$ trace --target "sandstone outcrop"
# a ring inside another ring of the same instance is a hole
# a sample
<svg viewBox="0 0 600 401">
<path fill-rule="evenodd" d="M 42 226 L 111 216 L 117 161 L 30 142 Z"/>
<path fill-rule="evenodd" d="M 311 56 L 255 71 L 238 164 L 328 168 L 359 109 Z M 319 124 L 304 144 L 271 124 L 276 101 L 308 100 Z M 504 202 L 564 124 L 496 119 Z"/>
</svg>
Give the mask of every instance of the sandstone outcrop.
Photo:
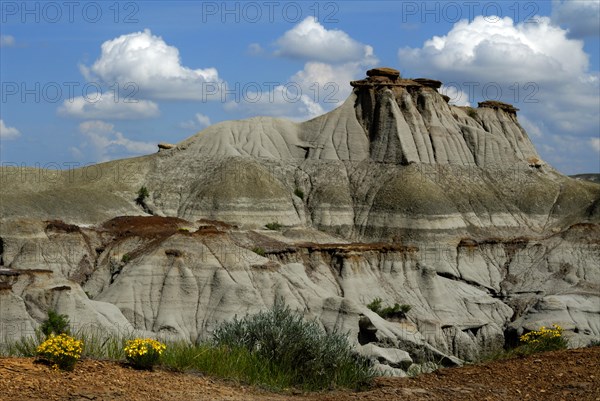
<svg viewBox="0 0 600 401">
<path fill-rule="evenodd" d="M 514 106 L 486 101 L 471 111 L 451 105 L 437 90 L 442 83 L 431 79 L 403 79 L 395 69 L 370 69 L 367 79 L 352 82 L 353 93 L 338 109 L 303 123 L 263 117 L 218 123 L 172 147 L 151 155 L 65 171 L 55 171 L 3 166 L 0 211 L 0 327 L 5 340 L 32 333 L 50 307 L 69 315 L 76 325 L 163 335 L 193 341 L 208 337 L 219 322 L 270 306 L 277 297 L 283 297 L 289 305 L 319 319 L 325 328 L 347 331 L 360 350 L 376 359 L 381 369 L 397 374 L 433 359 L 450 366 L 502 347 L 522 332 L 550 322 L 562 324 L 575 345 L 600 338 L 600 184 L 565 177 L 542 160 L 519 123 Z M 374 299 L 413 306 L 405 319 L 385 320 L 365 306 Z M 135 200 L 141 186 L 149 189 L 142 208 Z"/>
<path fill-rule="evenodd" d="M 442 85 L 441 81 L 425 78 L 417 78 L 412 80 L 426 87 L 428 87 L 435 90 L 440 89 Z"/>
<path fill-rule="evenodd" d="M 376 77 L 374 76 L 386 77 L 392 80 L 397 80 L 400 76 L 400 72 L 397 70 L 392 68 L 386 67 L 378 67 L 380 68 L 375 68 L 367 71 L 366 74 L 369 77 Z"/>
<path fill-rule="evenodd" d="M 159 150 L 159 151 L 164 150 L 168 150 L 173 148 L 177 145 L 162 142 L 157 145 Z"/>
</svg>

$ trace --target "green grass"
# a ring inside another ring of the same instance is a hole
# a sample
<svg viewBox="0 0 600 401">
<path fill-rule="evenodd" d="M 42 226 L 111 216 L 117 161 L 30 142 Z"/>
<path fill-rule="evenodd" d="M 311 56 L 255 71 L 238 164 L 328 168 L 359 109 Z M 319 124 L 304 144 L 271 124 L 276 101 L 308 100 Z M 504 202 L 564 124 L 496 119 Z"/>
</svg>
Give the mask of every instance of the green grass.
<svg viewBox="0 0 600 401">
<path fill-rule="evenodd" d="M 39 344 L 44 341 L 45 337 L 38 329 L 33 336 L 23 337 L 15 341 L 6 340 L 0 341 L 0 356 L 33 357 L 37 354 L 36 350 Z"/>
<path fill-rule="evenodd" d="M 125 354 L 123 349 L 127 341 L 136 338 L 132 333 L 108 333 L 102 330 L 85 330 L 83 331 L 78 331 L 73 337 L 83 340 L 83 357 L 103 360 L 101 359 L 115 360 L 120 361 L 125 359 Z"/>
<path fill-rule="evenodd" d="M 196 345 L 192 345 L 185 343 L 170 343 L 161 358 L 160 364 L 163 368 L 179 372 L 199 372 L 209 375 L 234 380 L 275 390 L 280 390 L 290 387 L 294 382 L 294 377 L 287 372 L 279 371 L 275 365 L 244 348 L 231 348 L 223 346 L 217 346 L 207 343 Z"/>
<path fill-rule="evenodd" d="M 304 199 L 304 193 L 301 189 L 297 188 L 296 188 L 294 192 L 294 196 L 295 195 L 301 199 Z"/>
<path fill-rule="evenodd" d="M 331 372 L 308 376 L 301 376 L 298 367 L 291 362 L 284 364 L 241 346 L 232 347 L 207 343 L 192 345 L 185 343 L 170 343 L 160 361 L 160 366 L 166 369 L 179 372 L 200 372 L 207 375 L 230 379 L 276 391 L 280 391 L 292 388 L 299 388 L 306 391 L 339 388 L 346 388 L 359 389 L 369 384 L 374 374 L 368 366 L 364 370 L 358 365 L 354 365 L 354 360 L 341 364 L 335 370 L 332 376 L 328 376 Z"/>
</svg>

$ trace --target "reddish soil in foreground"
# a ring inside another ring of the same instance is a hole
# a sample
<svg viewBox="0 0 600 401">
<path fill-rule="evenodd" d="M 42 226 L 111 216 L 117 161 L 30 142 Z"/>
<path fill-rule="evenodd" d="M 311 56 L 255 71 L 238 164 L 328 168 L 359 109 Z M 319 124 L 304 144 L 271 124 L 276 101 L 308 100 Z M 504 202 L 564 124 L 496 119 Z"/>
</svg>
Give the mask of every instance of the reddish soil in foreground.
<svg viewBox="0 0 600 401">
<path fill-rule="evenodd" d="M 413 378 L 378 378 L 370 390 L 361 392 L 341 391 L 309 394 L 273 393 L 254 387 L 199 375 L 174 373 L 158 370 L 154 372 L 136 371 L 118 363 L 103 361 L 85 360 L 79 363 L 73 372 L 53 371 L 50 367 L 36 363 L 30 358 L 0 358 L 0 401 L 36 400 L 106 401 L 110 400 L 145 401 L 159 400 L 182 401 L 207 400 L 293 400 L 297 401 L 386 400 L 555 400 L 600 401 L 600 347 L 589 348 L 545 353 L 525 358 L 505 360 L 476 365 L 447 369 Z"/>
</svg>

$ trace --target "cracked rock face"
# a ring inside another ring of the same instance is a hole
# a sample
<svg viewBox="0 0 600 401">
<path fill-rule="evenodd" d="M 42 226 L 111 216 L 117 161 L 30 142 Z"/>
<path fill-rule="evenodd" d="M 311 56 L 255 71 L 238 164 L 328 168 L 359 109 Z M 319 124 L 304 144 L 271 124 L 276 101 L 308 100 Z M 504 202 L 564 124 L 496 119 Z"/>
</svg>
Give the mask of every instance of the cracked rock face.
<svg viewBox="0 0 600 401">
<path fill-rule="evenodd" d="M 431 360 L 450 366 L 496 350 L 525 331 L 558 322 L 576 346 L 600 338 L 600 184 L 565 177 L 542 161 L 520 124 L 514 106 L 489 101 L 472 110 L 450 105 L 437 91 L 441 82 L 426 78 L 404 79 L 395 69 L 370 69 L 367 79 L 352 82 L 353 93 L 337 110 L 303 123 L 260 117 L 216 124 L 178 144 L 161 147 L 157 154 L 62 172 L 3 166 L 0 211 L 0 333 L 5 340 L 33 333 L 50 307 L 70 316 L 73 324 L 113 331 L 151 333 L 194 341 L 208 337 L 219 322 L 269 307 L 278 296 L 325 326 L 349 332 L 359 351 L 372 356 L 381 370 L 400 375 Z M 396 303 L 412 306 L 406 317 L 385 320 L 365 306 L 376 298 L 391 306 Z M 142 208 L 135 198 L 142 185 L 149 189 Z M 266 230 L 268 223 L 280 223 L 280 230 Z"/>
</svg>

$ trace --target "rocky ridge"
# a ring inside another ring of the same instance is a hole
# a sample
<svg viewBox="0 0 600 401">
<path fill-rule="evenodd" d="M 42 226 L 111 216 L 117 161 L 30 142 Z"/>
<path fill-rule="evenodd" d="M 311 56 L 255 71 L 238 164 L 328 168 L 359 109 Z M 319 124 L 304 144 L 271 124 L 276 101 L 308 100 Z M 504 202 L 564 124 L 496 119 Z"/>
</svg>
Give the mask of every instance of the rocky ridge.
<svg viewBox="0 0 600 401">
<path fill-rule="evenodd" d="M 373 69 L 364 80 L 351 82 L 354 90 L 344 104 L 329 113 L 302 123 L 262 117 L 216 124 L 178 144 L 161 147 L 157 154 L 67 171 L 54 171 L 3 166 L 0 211 L 0 325 L 4 339 L 32 333 L 50 307 L 69 315 L 75 324 L 111 330 L 136 330 L 195 341 L 207 337 L 220 321 L 270 306 L 276 297 L 320 320 L 325 328 L 346 330 L 362 352 L 372 355 L 384 370 L 401 376 L 413 364 L 434 360 L 450 366 L 497 349 L 526 330 L 559 322 L 575 346 L 600 338 L 600 185 L 563 176 L 541 160 L 517 119 L 517 108 L 497 102 L 482 102 L 476 110 L 452 106 L 436 91 L 442 83 L 429 79 L 404 79 L 393 69 Z M 413 306 L 406 319 L 384 320 L 365 306 L 375 297 Z M 136 203 L 137 190 L 145 185 L 150 197 Z M 281 230 L 266 230 L 264 225 L 278 222 Z"/>
</svg>

